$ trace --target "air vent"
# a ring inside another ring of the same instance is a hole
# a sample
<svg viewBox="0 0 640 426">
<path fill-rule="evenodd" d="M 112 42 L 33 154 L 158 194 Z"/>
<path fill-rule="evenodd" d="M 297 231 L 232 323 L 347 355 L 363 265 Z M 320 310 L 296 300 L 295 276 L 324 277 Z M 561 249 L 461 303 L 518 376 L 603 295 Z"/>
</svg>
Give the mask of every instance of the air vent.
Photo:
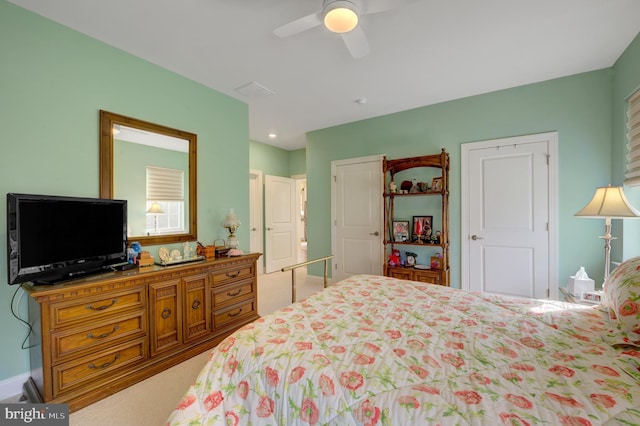
<svg viewBox="0 0 640 426">
<path fill-rule="evenodd" d="M 252 82 L 236 88 L 234 90 L 239 93 L 248 98 L 252 99 L 270 96 L 276 93 L 270 90 L 256 82 L 252 81 Z"/>
</svg>

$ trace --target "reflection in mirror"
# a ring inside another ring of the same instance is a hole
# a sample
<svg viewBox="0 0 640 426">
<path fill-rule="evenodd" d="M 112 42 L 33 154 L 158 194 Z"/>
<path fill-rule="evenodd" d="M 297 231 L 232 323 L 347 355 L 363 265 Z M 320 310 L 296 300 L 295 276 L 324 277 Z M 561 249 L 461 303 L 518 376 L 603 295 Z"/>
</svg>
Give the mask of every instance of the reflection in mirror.
<svg viewBox="0 0 640 426">
<path fill-rule="evenodd" d="M 196 240 L 196 135 L 104 111 L 100 112 L 100 152 L 101 158 L 100 165 L 101 197 L 124 199 L 128 200 L 128 232 L 129 240 L 148 245 Z"/>
</svg>

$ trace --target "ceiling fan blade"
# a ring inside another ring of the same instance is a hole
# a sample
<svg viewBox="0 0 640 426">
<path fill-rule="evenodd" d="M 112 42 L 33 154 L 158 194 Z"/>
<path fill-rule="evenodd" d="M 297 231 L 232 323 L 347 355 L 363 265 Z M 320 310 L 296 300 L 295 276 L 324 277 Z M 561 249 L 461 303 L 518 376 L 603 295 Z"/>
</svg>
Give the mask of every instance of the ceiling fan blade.
<svg viewBox="0 0 640 426">
<path fill-rule="evenodd" d="M 397 8 L 403 6 L 406 2 L 406 0 L 367 0 L 363 3 L 365 4 L 365 9 L 364 13 L 369 14 L 381 12 Z"/>
<path fill-rule="evenodd" d="M 341 34 L 347 48 L 353 57 L 357 59 L 361 58 L 369 54 L 370 50 L 369 46 L 368 41 L 365 34 L 360 25 L 358 25 L 350 32 Z"/>
<path fill-rule="evenodd" d="M 290 22 L 284 25 L 279 27 L 274 30 L 274 34 L 282 38 L 291 36 L 307 30 L 317 26 L 323 22 L 321 13 L 315 13 L 298 19 Z"/>
</svg>

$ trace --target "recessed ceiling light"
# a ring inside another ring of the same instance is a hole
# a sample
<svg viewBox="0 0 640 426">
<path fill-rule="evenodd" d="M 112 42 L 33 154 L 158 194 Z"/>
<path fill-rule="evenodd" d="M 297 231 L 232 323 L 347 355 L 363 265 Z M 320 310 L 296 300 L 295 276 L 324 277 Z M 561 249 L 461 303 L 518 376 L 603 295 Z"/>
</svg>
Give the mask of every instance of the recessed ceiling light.
<svg viewBox="0 0 640 426">
<path fill-rule="evenodd" d="M 277 134 L 272 132 L 273 133 L 269 133 L 268 136 L 271 139 L 275 139 L 277 138 Z"/>
<path fill-rule="evenodd" d="M 368 101 L 369 100 L 365 97 L 363 97 L 356 99 L 354 102 L 357 104 L 361 105 L 365 105 Z"/>
</svg>

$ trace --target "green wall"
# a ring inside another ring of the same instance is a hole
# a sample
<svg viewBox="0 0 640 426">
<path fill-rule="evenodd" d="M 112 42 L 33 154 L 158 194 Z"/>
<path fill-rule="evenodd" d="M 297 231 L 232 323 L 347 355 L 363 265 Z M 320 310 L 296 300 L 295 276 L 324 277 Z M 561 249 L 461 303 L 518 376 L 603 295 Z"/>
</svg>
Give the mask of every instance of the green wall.
<svg viewBox="0 0 640 426">
<path fill-rule="evenodd" d="M 251 140 L 250 143 L 250 168 L 256 170 L 262 171 L 264 175 L 269 175 L 285 177 L 290 177 L 296 175 L 302 175 L 306 173 L 306 149 L 301 149 L 289 151 L 266 144 Z"/>
<path fill-rule="evenodd" d="M 249 192 L 247 176 L 249 165 L 248 106 L 243 103 L 13 5 L 4 0 L 0 0 L 0 118 L 2 153 L 0 160 L 0 193 L 16 192 L 98 197 L 98 119 L 102 109 L 198 134 L 198 238 L 206 244 L 227 234 L 220 224 L 226 212 L 233 206 L 243 222 L 248 222 Z M 6 260 L 0 262 L 0 318 L 3 349 L 0 353 L 0 381 L 27 372 L 29 368 L 28 352 L 19 348 L 28 331 L 10 313 L 10 299 L 19 287 L 6 285 Z M 17 305 L 22 318 L 27 316 L 25 296 Z M 239 240 L 249 242 L 248 228 L 239 228 Z M 6 259 L 6 244 L 0 244 L 0 258 Z M 6 240 L 6 230 L 4 224 L 0 228 L 0 240 Z M 5 207 L 0 210 L 0 223 L 6 223 Z M 158 247 L 151 247 L 152 255 Z"/>
<path fill-rule="evenodd" d="M 308 208 L 315 214 L 309 215 L 308 232 L 308 254 L 311 259 L 331 254 L 330 193 L 330 162 L 336 160 L 384 153 L 389 159 L 438 153 L 444 147 L 450 154 L 451 283 L 453 287 L 460 287 L 460 220 L 460 144 L 469 142 L 552 131 L 557 131 L 559 136 L 559 279 L 561 284 L 583 264 L 597 281 L 602 279 L 603 271 L 602 243 L 596 237 L 602 233 L 602 222 L 595 220 L 574 218 L 574 214 L 590 200 L 596 186 L 607 185 L 611 178 L 612 108 L 613 71 L 601 70 L 462 99 L 308 133 L 307 157 L 315 160 L 307 162 Z"/>
<path fill-rule="evenodd" d="M 289 169 L 291 176 L 300 175 L 306 174 L 306 149 L 299 149 L 297 150 L 289 151 Z"/>
</svg>

